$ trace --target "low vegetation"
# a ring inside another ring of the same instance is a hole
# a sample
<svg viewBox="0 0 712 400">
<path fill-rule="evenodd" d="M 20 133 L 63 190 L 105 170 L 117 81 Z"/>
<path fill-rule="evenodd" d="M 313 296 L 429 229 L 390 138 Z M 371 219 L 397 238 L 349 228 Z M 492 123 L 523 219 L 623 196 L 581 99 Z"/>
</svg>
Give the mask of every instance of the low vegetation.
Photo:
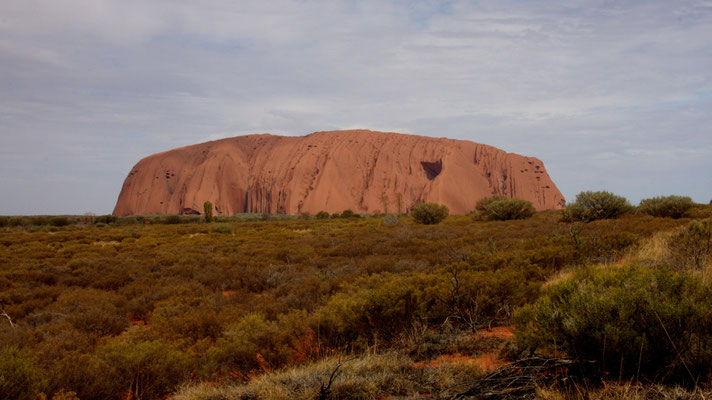
<svg viewBox="0 0 712 400">
<path fill-rule="evenodd" d="M 372 399 L 389 396 L 400 397 L 410 397 L 428 394 L 436 397 L 447 395 L 455 384 L 482 376 L 482 370 L 473 364 L 446 363 L 437 367 L 418 366 L 411 357 L 398 353 L 388 352 L 383 354 L 350 358 L 332 357 L 302 366 L 265 374 L 245 384 L 221 388 L 210 385 L 201 385 L 185 388 L 172 398 L 176 400 L 254 400 L 329 399 Z"/>
<path fill-rule="evenodd" d="M 572 276 L 548 288 L 544 296 L 535 303 L 520 309 L 515 320 L 521 331 L 521 343 L 530 349 L 546 349 L 552 354 L 557 351 L 595 362 L 604 375 L 629 380 L 647 379 L 655 381 L 693 384 L 710 376 L 712 369 L 712 286 L 698 275 L 666 269 L 629 265 L 621 267 L 588 267 L 575 272 Z"/>
<path fill-rule="evenodd" d="M 158 399 L 175 394 L 176 398 L 234 399 L 314 398 L 328 388 L 327 399 L 372 398 L 391 396 L 447 396 L 463 390 L 461 383 L 476 382 L 483 372 L 477 364 L 441 360 L 473 360 L 484 355 L 489 340 L 478 336 L 485 328 L 510 325 L 515 314 L 519 346 L 498 347 L 489 357 L 505 360 L 535 352 L 546 357 L 586 357 L 595 361 L 604 378 L 637 377 L 672 384 L 692 385 L 685 366 L 694 366 L 699 386 L 709 378 L 710 285 L 709 220 L 712 207 L 696 205 L 689 212 L 704 219 L 658 217 L 638 213 L 615 218 L 563 223 L 560 212 L 539 212 L 524 220 L 477 220 L 464 216 L 450 216 L 431 226 L 416 222 L 415 216 L 360 217 L 350 212 L 324 218 L 270 215 L 215 216 L 213 224 L 202 223 L 202 216 L 92 217 L 67 217 L 68 225 L 34 224 L 40 217 L 4 217 L 0 235 L 0 398 L 93 399 Z"/>
<path fill-rule="evenodd" d="M 490 197 L 485 197 L 477 201 L 475 207 L 474 213 L 477 214 L 485 214 L 488 205 L 493 202 L 507 199 L 506 197 L 498 196 L 488 196 Z"/>
<path fill-rule="evenodd" d="M 705 271 L 712 255 L 712 220 L 707 220 L 703 221 L 693 221 L 684 229 L 682 229 L 675 233 L 669 238 L 667 243 L 670 255 L 670 265 L 678 270 L 689 269 L 697 271 L 701 270 Z"/>
</svg>

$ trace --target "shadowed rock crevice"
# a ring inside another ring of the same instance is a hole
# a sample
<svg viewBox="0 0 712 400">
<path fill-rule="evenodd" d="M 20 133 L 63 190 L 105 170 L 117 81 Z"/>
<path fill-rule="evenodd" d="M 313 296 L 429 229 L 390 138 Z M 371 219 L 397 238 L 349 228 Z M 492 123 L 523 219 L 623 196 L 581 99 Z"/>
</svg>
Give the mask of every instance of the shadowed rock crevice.
<svg viewBox="0 0 712 400">
<path fill-rule="evenodd" d="M 421 161 L 421 165 L 425 172 L 428 179 L 431 180 L 435 179 L 442 171 L 442 159 L 435 162 L 429 162 Z"/>
</svg>

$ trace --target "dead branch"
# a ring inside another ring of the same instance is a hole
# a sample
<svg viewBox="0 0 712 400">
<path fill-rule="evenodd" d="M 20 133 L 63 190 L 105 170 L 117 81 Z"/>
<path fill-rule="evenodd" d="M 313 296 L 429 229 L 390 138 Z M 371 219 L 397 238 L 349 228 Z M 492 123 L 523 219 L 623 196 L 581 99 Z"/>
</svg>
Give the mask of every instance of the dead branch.
<svg viewBox="0 0 712 400">
<path fill-rule="evenodd" d="M 14 330 L 16 326 L 11 317 L 6 313 L 4 309 L 1 309 L 0 315 L 4 316 L 8 321 L 10 325 Z"/>
<path fill-rule="evenodd" d="M 334 381 L 338 375 L 339 370 L 344 364 L 357 358 L 358 357 L 352 357 L 352 358 L 345 360 L 341 362 L 335 367 L 330 376 L 327 384 L 325 386 L 324 382 L 321 382 L 320 389 L 317 398 L 319 400 L 328 400 L 330 396 L 331 392 L 331 387 Z"/>
<path fill-rule="evenodd" d="M 467 387 L 467 389 L 448 398 L 452 400 L 469 399 L 502 399 L 527 398 L 533 396 L 537 386 L 565 380 L 569 369 L 578 363 L 574 360 L 541 358 L 536 357 L 516 361 L 491 372 L 483 377 L 474 381 L 466 382 L 450 388 L 461 387 Z"/>
</svg>

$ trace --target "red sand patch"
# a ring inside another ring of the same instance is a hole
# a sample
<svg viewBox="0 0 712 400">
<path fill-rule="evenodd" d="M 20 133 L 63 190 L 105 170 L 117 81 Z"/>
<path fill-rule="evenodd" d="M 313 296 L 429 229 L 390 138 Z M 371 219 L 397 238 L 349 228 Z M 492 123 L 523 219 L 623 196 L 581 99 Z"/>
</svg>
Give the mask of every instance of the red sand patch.
<svg viewBox="0 0 712 400">
<path fill-rule="evenodd" d="M 444 363 L 466 364 L 475 365 L 487 372 L 494 370 L 507 362 L 498 357 L 499 349 L 496 350 L 474 356 L 464 355 L 460 353 L 448 354 L 441 355 L 431 360 L 418 362 L 413 365 L 419 368 L 429 367 L 434 368 L 440 367 Z M 506 341 L 512 340 L 514 337 L 513 326 L 500 326 L 481 330 L 474 336 L 475 340 L 492 339 L 498 339 Z"/>
<path fill-rule="evenodd" d="M 477 366 L 488 372 L 493 370 L 503 364 L 503 361 L 498 358 L 496 353 L 487 353 L 476 357 L 472 357 L 458 353 L 453 354 L 446 354 L 429 361 L 423 361 L 415 363 L 414 366 L 420 368 L 428 367 L 433 368 L 439 368 L 443 363 L 462 364 L 468 364 Z"/>
<path fill-rule="evenodd" d="M 486 338 L 493 338 L 510 339 L 514 338 L 513 326 L 498 326 L 500 327 L 495 327 L 484 330 L 478 331 L 476 336 Z"/>
</svg>

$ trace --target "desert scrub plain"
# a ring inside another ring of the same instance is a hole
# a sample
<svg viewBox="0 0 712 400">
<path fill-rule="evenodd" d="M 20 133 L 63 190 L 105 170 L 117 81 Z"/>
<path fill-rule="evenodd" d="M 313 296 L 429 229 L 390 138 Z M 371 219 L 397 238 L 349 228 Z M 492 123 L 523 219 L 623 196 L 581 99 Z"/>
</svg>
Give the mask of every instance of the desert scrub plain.
<svg viewBox="0 0 712 400">
<path fill-rule="evenodd" d="M 659 216 L 660 212 L 639 212 L 613 198 L 625 211 L 599 220 L 583 212 L 590 195 L 568 212 L 538 212 L 520 219 L 499 221 L 484 215 L 450 216 L 438 224 L 422 225 L 405 216 L 326 217 L 249 215 L 216 218 L 210 225 L 195 217 L 0 217 L 0 397 L 11 399 L 261 399 L 496 398 L 509 397 L 568 398 L 709 398 L 712 360 L 712 294 L 709 235 L 712 206 L 690 204 L 678 218 Z M 500 368 L 520 359 L 520 376 L 554 359 L 567 362 L 554 369 L 555 379 L 533 380 L 521 391 L 508 391 L 492 383 L 506 375 Z M 657 211 L 664 198 L 646 204 Z"/>
</svg>

